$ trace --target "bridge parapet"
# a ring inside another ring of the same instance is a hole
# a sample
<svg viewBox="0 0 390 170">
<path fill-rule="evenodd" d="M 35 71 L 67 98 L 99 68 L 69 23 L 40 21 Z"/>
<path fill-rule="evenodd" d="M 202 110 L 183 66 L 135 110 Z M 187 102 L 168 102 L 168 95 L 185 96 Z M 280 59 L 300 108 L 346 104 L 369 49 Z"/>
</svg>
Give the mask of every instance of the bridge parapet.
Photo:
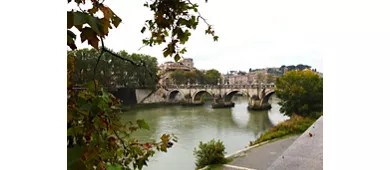
<svg viewBox="0 0 390 170">
<path fill-rule="evenodd" d="M 218 88 L 225 89 L 248 89 L 267 88 L 275 88 L 275 85 L 273 84 L 265 84 L 261 85 L 167 85 L 166 87 L 169 89 L 220 89 Z"/>
</svg>

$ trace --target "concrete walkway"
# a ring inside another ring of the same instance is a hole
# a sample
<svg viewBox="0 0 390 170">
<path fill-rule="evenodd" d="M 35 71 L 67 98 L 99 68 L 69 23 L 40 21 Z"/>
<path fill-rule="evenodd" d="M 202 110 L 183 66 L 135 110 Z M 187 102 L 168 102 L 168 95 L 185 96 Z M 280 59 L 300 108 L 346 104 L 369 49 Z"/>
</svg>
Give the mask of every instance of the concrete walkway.
<svg viewBox="0 0 390 170">
<path fill-rule="evenodd" d="M 300 136 L 295 136 L 273 142 L 250 150 L 246 152 L 244 157 L 235 158 L 232 162 L 227 165 L 224 165 L 223 170 L 293 170 L 317 170 L 322 169 L 323 164 L 322 160 L 323 146 L 322 138 L 323 134 L 322 116 Z M 312 137 L 308 136 L 311 132 Z"/>
<path fill-rule="evenodd" d="M 229 165 L 237 166 L 238 167 L 242 167 L 259 170 L 266 170 L 284 151 L 300 136 L 295 136 L 284 139 L 278 140 L 274 142 L 266 144 L 250 150 L 246 153 L 245 152 L 245 157 L 239 157 L 234 159 L 233 162 L 229 163 Z M 229 168 L 225 167 L 224 170 L 233 169 L 233 168 Z"/>
<path fill-rule="evenodd" d="M 322 170 L 323 168 L 323 118 L 322 116 L 308 129 L 276 160 L 268 169 L 269 170 Z M 310 137 L 309 133 L 313 135 Z"/>
</svg>

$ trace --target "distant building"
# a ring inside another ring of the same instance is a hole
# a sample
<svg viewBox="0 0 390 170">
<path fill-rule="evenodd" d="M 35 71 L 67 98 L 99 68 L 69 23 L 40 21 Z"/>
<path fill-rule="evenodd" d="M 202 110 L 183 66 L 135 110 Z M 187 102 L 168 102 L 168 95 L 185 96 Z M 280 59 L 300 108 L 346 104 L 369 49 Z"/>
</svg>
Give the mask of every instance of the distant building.
<svg viewBox="0 0 390 170">
<path fill-rule="evenodd" d="M 191 71 L 195 69 L 194 66 L 193 59 L 191 58 L 184 58 L 182 61 L 176 62 L 169 61 L 164 63 L 165 64 L 160 65 L 160 70 L 165 73 L 166 72 L 174 71 L 176 70 Z"/>
<path fill-rule="evenodd" d="M 182 62 L 181 63 L 186 66 L 190 69 L 192 70 L 194 67 L 193 59 L 191 58 L 184 58 Z"/>
<path fill-rule="evenodd" d="M 194 66 L 194 63 L 192 58 L 184 58 L 184 59 L 178 62 L 167 61 L 159 66 L 159 70 L 158 74 L 161 76 L 160 83 L 166 85 L 166 84 L 170 84 L 173 82 L 169 82 L 170 73 L 177 70 L 188 71 L 192 71 L 196 69 Z"/>
<path fill-rule="evenodd" d="M 224 83 L 224 84 L 235 85 L 241 85 L 248 84 L 248 77 L 247 73 L 246 73 L 242 71 L 229 71 L 227 74 L 223 75 Z"/>
</svg>

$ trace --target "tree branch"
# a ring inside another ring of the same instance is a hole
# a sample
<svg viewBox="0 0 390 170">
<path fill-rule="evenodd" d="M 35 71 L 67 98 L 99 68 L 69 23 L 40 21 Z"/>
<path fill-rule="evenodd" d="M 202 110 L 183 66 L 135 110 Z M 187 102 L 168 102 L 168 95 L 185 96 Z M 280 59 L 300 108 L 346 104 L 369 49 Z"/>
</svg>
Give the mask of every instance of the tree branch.
<svg viewBox="0 0 390 170">
<path fill-rule="evenodd" d="M 150 77 L 154 78 L 157 83 L 158 81 L 159 80 L 157 76 L 153 75 L 149 68 L 145 66 L 147 65 L 145 63 L 142 59 L 141 62 L 141 64 L 137 64 L 133 61 L 129 59 L 123 57 L 111 51 L 104 47 L 103 48 L 102 50 L 112 55 L 113 56 L 125 61 L 127 61 L 134 65 L 135 66 L 140 67 L 144 67 L 148 73 Z"/>
<path fill-rule="evenodd" d="M 197 12 L 199 17 L 209 26 L 211 26 L 201 14 L 198 10 Z M 194 6 L 194 5 L 190 0 L 186 0 L 188 3 Z"/>
<path fill-rule="evenodd" d="M 95 90 L 94 88 L 95 92 L 96 94 L 97 92 L 97 86 L 95 78 L 96 74 L 96 69 L 98 65 L 98 64 L 100 61 L 102 55 L 105 51 L 104 50 L 105 46 L 104 48 L 104 42 L 102 37 L 100 37 L 101 42 L 102 46 L 101 52 L 100 53 L 98 57 L 98 59 L 95 65 L 93 73 L 93 78 L 94 84 Z"/>
</svg>

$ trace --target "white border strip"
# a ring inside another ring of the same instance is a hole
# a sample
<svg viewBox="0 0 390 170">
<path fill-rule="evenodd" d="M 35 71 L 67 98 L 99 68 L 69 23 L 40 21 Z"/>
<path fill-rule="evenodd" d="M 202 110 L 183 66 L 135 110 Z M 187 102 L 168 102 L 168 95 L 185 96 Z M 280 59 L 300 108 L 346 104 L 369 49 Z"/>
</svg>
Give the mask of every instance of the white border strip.
<svg viewBox="0 0 390 170">
<path fill-rule="evenodd" d="M 243 170 L 256 170 L 258 169 L 253 169 L 249 168 L 236 166 L 227 164 L 225 164 L 222 166 L 236 169 Z"/>
</svg>

